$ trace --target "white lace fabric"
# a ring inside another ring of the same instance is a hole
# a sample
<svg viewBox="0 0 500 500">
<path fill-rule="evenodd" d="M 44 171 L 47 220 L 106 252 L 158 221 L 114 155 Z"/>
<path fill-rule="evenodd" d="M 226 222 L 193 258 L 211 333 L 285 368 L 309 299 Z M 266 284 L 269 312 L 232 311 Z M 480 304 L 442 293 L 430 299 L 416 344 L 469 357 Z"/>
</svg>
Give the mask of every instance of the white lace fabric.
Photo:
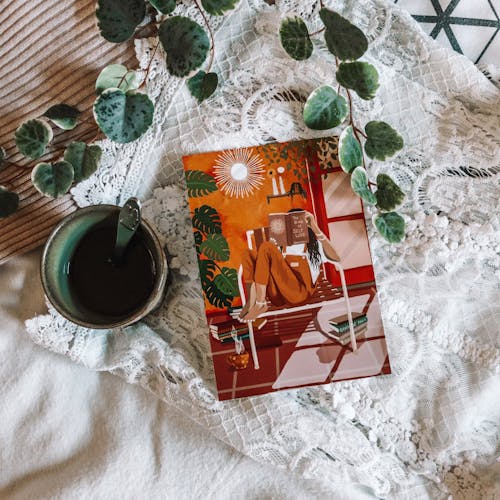
<svg viewBox="0 0 500 500">
<path fill-rule="evenodd" d="M 169 253 L 173 277 L 164 306 L 141 324 L 121 331 L 92 331 L 68 323 L 51 308 L 49 314 L 27 321 L 28 332 L 35 342 L 96 370 L 108 370 L 153 392 L 160 398 L 177 407 L 227 443 L 258 460 L 289 469 L 341 489 L 341 481 L 359 482 L 381 498 L 495 498 L 495 458 L 498 452 L 500 411 L 498 403 L 500 298 L 500 164 L 499 131 L 500 91 L 464 57 L 442 48 L 422 32 L 408 14 L 383 0 L 335 1 L 324 3 L 344 14 L 367 33 L 371 46 L 365 58 L 379 69 L 382 84 L 374 101 L 353 100 L 357 125 L 383 118 L 401 132 L 405 139 L 405 149 L 388 163 L 371 162 L 370 173 L 387 172 L 397 179 L 408 195 L 402 210 L 409 224 L 406 242 L 391 247 L 372 229 L 370 209 L 366 214 L 393 375 L 223 402 L 216 401 L 209 345 L 180 157 L 189 153 L 318 136 L 304 126 L 301 116 L 304 97 L 317 85 L 335 81 L 335 61 L 318 38 L 312 58 L 302 62 L 293 61 L 281 50 L 277 34 L 281 17 L 299 12 L 312 30 L 319 28 L 318 2 L 285 0 L 272 7 L 258 0 L 246 0 L 227 19 L 209 18 L 216 35 L 216 69 L 222 84 L 212 97 L 198 106 L 182 82 L 169 76 L 159 50 L 147 89 L 157 105 L 153 127 L 138 141 L 123 148 L 104 141 L 103 165 L 95 176 L 72 190 L 79 205 L 108 202 L 118 203 L 135 194 L 147 199 L 143 214 L 157 226 Z M 154 39 L 136 45 L 142 68 L 147 64 Z M 178 8 L 197 18 L 198 14 L 189 3 Z M 489 67 L 490 75 L 498 75 L 497 69 Z"/>
</svg>

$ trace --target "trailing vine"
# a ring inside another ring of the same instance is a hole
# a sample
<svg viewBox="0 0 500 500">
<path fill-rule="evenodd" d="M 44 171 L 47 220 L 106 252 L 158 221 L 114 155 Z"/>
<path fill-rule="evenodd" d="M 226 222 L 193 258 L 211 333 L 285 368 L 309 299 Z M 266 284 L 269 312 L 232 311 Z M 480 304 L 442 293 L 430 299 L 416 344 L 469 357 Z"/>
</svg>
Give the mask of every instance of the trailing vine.
<svg viewBox="0 0 500 500">
<path fill-rule="evenodd" d="M 120 43 L 133 38 L 158 37 L 144 75 L 118 64 L 109 65 L 102 70 L 96 81 L 96 99 L 93 106 L 93 118 L 82 120 L 78 109 L 65 103 L 55 104 L 42 115 L 25 121 L 15 132 L 15 142 L 20 153 L 32 162 L 26 167 L 15 165 L 6 156 L 4 148 L 0 148 L 0 169 L 10 165 L 20 168 L 20 177 L 29 167 L 33 184 L 40 193 L 50 197 L 61 197 L 75 184 L 88 178 L 97 170 L 102 152 L 100 147 L 93 143 L 102 135 L 115 142 L 123 144 L 135 141 L 147 131 L 153 121 L 154 105 L 144 91 L 152 63 L 160 44 L 165 53 L 167 70 L 173 77 L 188 78 L 187 86 L 192 96 L 200 102 L 212 95 L 219 82 L 218 74 L 211 71 L 215 55 L 215 42 L 207 15 L 222 16 L 237 5 L 238 0 L 192 0 L 203 21 L 203 25 L 188 17 L 175 14 L 177 0 L 97 0 L 96 15 L 98 28 L 105 39 L 113 43 Z M 378 88 L 378 72 L 374 66 L 360 59 L 368 48 L 368 42 L 362 31 L 337 13 L 325 8 L 320 0 L 320 16 L 324 27 L 311 34 L 301 17 L 289 17 L 282 22 L 279 34 L 283 48 L 295 60 L 305 60 L 311 56 L 314 48 L 311 37 L 322 33 L 329 51 L 335 56 L 337 89 L 327 84 L 316 88 L 307 99 L 303 113 L 304 123 L 313 130 L 328 130 L 348 121 L 339 138 L 339 162 L 343 170 L 351 175 L 351 188 L 364 202 L 375 206 L 378 211 L 374 218 L 374 225 L 389 242 L 399 242 L 405 237 L 404 219 L 394 209 L 403 201 L 404 193 L 387 174 L 379 174 L 375 182 L 369 179 L 365 155 L 372 160 L 383 161 L 403 148 L 403 139 L 388 123 L 372 120 L 361 130 L 355 122 L 353 115 L 353 91 L 360 99 L 373 99 Z M 60 150 L 51 152 L 55 162 L 40 162 L 53 138 L 53 126 L 68 132 L 80 123 L 94 121 L 95 133 L 91 141 L 82 140 L 89 134 L 88 129 Z M 0 185 L 0 217 L 6 217 L 17 211 L 19 204 L 19 194 Z"/>
<path fill-rule="evenodd" d="M 98 0 L 96 10 L 97 25 L 102 36 L 111 43 L 122 43 L 132 38 L 159 37 L 142 78 L 137 72 L 119 64 L 111 64 L 103 69 L 96 80 L 96 99 L 93 106 L 93 118 L 81 119 L 81 111 L 66 103 L 55 104 L 40 116 L 31 118 L 21 124 L 15 132 L 14 137 L 18 152 L 30 161 L 26 166 L 19 165 L 6 156 L 5 149 L 0 147 L 0 169 L 11 166 L 19 169 L 19 173 L 10 179 L 9 186 L 0 186 L 0 218 L 7 217 L 18 211 L 20 201 L 19 196 L 11 187 L 14 181 L 30 169 L 32 183 L 39 192 L 46 196 L 56 198 L 65 195 L 72 186 L 90 177 L 98 168 L 102 153 L 101 147 L 93 143 L 103 135 L 114 142 L 123 144 L 138 140 L 149 128 L 153 122 L 154 106 L 147 94 L 143 92 L 149 77 L 151 65 L 160 44 L 165 52 L 167 70 L 174 76 L 183 78 L 188 77 L 188 89 L 200 103 L 214 92 L 218 84 L 218 76 L 211 69 L 215 55 L 214 37 L 209 25 L 207 15 L 221 16 L 236 6 L 237 0 L 192 0 L 203 18 L 204 26 L 186 16 L 174 15 L 177 0 Z M 61 150 L 49 151 L 54 135 L 53 127 L 66 131 L 74 130 L 78 123 L 94 122 L 95 131 L 86 130 L 71 140 Z M 43 156 L 49 154 L 58 160 L 51 162 L 39 161 Z M 205 71 L 200 69 L 208 57 L 209 61 Z M 94 137 L 89 141 L 82 140 L 90 134 Z"/>
<path fill-rule="evenodd" d="M 309 95 L 304 106 L 303 117 L 306 126 L 315 130 L 327 130 L 337 127 L 347 121 L 347 125 L 339 135 L 339 152 L 338 157 L 340 165 L 345 172 L 351 175 L 351 188 L 366 203 L 374 206 L 378 210 L 373 219 L 375 227 L 387 241 L 394 243 L 402 241 L 405 235 L 405 221 L 395 210 L 404 201 L 404 193 L 392 178 L 385 174 L 379 174 L 374 182 L 369 177 L 365 155 L 372 160 L 383 161 L 397 153 L 404 145 L 402 137 L 387 123 L 382 121 L 371 121 L 366 124 L 363 131 L 356 125 L 353 114 L 353 91 L 360 99 L 369 100 L 374 98 L 379 85 L 378 73 L 375 67 L 367 62 L 359 60 L 368 48 L 368 40 L 362 31 L 339 14 L 324 7 L 321 1 L 319 15 L 324 27 L 310 34 L 305 23 L 300 17 L 289 17 L 282 21 L 279 33 L 281 45 L 291 58 L 301 61 L 309 58 L 313 52 L 312 36 L 323 33 L 327 48 L 334 56 L 337 87 L 327 84 L 318 87 Z"/>
</svg>

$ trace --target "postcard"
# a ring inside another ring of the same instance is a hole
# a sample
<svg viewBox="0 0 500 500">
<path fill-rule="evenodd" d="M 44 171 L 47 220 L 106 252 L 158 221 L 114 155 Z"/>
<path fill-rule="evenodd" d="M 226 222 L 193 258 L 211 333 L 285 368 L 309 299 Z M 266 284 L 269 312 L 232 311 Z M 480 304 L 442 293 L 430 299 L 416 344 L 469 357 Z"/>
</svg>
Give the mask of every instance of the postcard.
<svg viewBox="0 0 500 500">
<path fill-rule="evenodd" d="M 219 400 L 263 394 L 279 390 L 387 374 L 391 372 L 361 199 L 351 191 L 350 176 L 340 168 L 337 157 L 338 137 L 330 137 L 190 155 L 183 158 L 194 235 L 206 308 L 207 332 L 210 340 Z"/>
</svg>

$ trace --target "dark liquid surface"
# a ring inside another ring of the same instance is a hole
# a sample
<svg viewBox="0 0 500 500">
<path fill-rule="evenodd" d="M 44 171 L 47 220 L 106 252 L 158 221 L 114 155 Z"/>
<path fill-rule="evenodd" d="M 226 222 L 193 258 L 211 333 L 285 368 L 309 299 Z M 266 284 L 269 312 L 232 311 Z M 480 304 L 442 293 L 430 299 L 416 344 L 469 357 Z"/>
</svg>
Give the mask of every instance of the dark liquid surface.
<svg viewBox="0 0 500 500">
<path fill-rule="evenodd" d="M 155 267 L 153 258 L 150 251 L 143 241 L 139 232 L 135 235 L 127 247 L 124 258 L 120 265 L 116 265 L 111 262 L 116 238 L 116 226 L 98 228 L 91 231 L 83 237 L 73 254 L 70 264 L 69 281 L 73 293 L 81 304 L 86 308 L 94 312 L 114 317 L 126 316 L 143 306 L 152 293 L 155 280 Z"/>
</svg>

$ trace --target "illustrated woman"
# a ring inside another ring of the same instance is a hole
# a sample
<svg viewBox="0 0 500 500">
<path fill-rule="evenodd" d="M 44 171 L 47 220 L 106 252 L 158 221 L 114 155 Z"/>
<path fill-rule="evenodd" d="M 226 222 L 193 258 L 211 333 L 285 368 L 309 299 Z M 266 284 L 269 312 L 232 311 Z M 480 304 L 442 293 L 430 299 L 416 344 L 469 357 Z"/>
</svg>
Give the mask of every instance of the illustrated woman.
<svg viewBox="0 0 500 500">
<path fill-rule="evenodd" d="M 305 212 L 308 227 L 309 239 L 308 243 L 293 245 L 281 248 L 271 241 L 263 242 L 257 250 L 246 250 L 242 260 L 243 274 L 246 290 L 247 302 L 241 311 L 239 319 L 246 322 L 255 320 L 268 309 L 266 296 L 274 306 L 281 306 L 285 305 L 294 306 L 306 303 L 314 294 L 316 283 L 320 273 L 321 266 L 324 262 L 339 261 L 340 259 L 332 244 L 319 228 L 314 216 L 310 212 Z M 290 211 L 301 211 L 296 208 Z"/>
</svg>

